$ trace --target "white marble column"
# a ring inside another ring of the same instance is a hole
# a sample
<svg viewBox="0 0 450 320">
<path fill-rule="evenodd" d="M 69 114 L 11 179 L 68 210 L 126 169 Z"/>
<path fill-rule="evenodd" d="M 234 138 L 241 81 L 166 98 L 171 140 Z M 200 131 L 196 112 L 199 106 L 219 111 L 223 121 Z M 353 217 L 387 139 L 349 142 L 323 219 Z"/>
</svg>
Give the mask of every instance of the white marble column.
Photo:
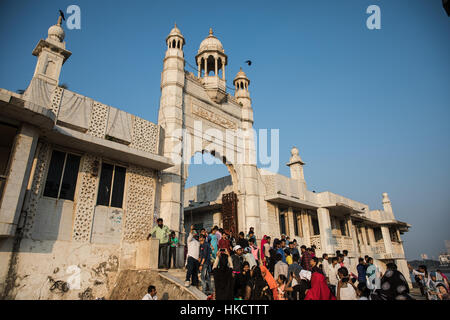
<svg viewBox="0 0 450 320">
<path fill-rule="evenodd" d="M 331 244 L 332 238 L 332 233 L 330 215 L 329 210 L 326 208 L 318 208 L 317 211 L 318 220 L 319 224 L 320 236 L 321 241 L 322 253 L 327 253 L 331 254 L 334 251 Z"/>
<path fill-rule="evenodd" d="M 24 123 L 16 137 L 14 149 L 12 151 L 10 161 L 11 165 L 8 173 L 7 182 L 4 189 L 0 210 L 0 236 L 13 236 L 17 227 L 29 178 L 36 149 L 39 133 L 37 129 Z"/>
<path fill-rule="evenodd" d="M 393 254 L 393 248 L 390 236 L 389 228 L 386 226 L 381 226 L 381 229 L 384 243 L 386 252 L 386 254 Z"/>
</svg>

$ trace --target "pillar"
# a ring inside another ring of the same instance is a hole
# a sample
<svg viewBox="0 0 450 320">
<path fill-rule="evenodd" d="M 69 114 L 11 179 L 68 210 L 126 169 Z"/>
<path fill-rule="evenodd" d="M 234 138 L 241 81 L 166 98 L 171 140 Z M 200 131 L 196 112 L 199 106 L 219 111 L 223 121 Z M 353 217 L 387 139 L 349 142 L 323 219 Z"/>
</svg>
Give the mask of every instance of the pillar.
<svg viewBox="0 0 450 320">
<path fill-rule="evenodd" d="M 28 182 L 36 149 L 39 133 L 34 127 L 24 124 L 21 128 L 15 139 L 15 143 L 11 157 L 10 163 L 11 163 L 6 184 L 4 189 L 2 201 L 0 207 L 0 236 L 13 236 L 17 227 L 22 208 Z"/>
<path fill-rule="evenodd" d="M 222 61 L 222 79 L 225 80 L 225 61 Z"/>
<path fill-rule="evenodd" d="M 385 247 L 386 254 L 393 254 L 393 248 L 390 236 L 389 228 L 386 226 L 381 226 L 382 235 Z"/>
<path fill-rule="evenodd" d="M 287 234 L 291 239 L 292 240 L 295 236 L 294 223 L 294 219 L 293 208 L 289 206 L 287 214 L 288 230 L 289 233 Z"/>
<path fill-rule="evenodd" d="M 355 256 L 358 257 L 360 253 L 359 251 L 358 253 L 358 247 L 356 235 L 356 232 L 353 226 L 353 224 L 350 216 L 347 217 L 348 221 L 348 229 L 349 227 L 350 236 L 352 239 L 353 246 L 352 250 Z"/>
<path fill-rule="evenodd" d="M 410 289 L 412 289 L 412 283 L 409 270 L 406 259 L 397 259 L 395 262 L 397 266 L 398 271 L 399 271 L 402 273 L 406 280 L 408 284 Z"/>
<path fill-rule="evenodd" d="M 218 61 L 219 60 L 215 59 L 215 76 L 218 77 Z"/>
<path fill-rule="evenodd" d="M 309 219 L 308 217 L 308 213 L 304 210 L 302 210 L 301 217 L 302 221 L 303 237 L 304 244 L 309 247 L 311 246 L 311 242 L 310 237 L 311 236 Z"/>
<path fill-rule="evenodd" d="M 333 237 L 332 232 L 330 216 L 329 210 L 326 208 L 318 208 L 317 211 L 318 220 L 319 224 L 320 236 L 321 241 L 322 253 L 327 253 L 331 254 L 334 251 L 331 244 L 332 238 Z"/>
</svg>

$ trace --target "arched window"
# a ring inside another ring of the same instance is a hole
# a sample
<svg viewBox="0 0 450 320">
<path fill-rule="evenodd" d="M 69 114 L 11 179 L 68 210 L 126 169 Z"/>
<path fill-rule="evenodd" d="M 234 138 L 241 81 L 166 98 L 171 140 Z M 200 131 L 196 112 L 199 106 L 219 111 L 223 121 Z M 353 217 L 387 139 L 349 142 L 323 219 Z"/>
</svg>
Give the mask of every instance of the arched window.
<svg viewBox="0 0 450 320">
<path fill-rule="evenodd" d="M 214 76 L 215 74 L 215 59 L 211 54 L 207 59 L 207 69 L 208 73 L 207 76 Z"/>
<path fill-rule="evenodd" d="M 176 46 L 176 41 L 174 38 L 172 45 L 173 48 L 177 47 Z"/>
</svg>

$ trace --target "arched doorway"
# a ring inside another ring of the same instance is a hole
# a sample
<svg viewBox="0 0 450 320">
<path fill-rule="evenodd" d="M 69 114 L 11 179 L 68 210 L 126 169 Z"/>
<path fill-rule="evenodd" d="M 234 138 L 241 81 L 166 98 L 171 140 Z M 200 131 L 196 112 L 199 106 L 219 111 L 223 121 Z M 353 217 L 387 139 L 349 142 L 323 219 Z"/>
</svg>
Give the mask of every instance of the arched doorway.
<svg viewBox="0 0 450 320">
<path fill-rule="evenodd" d="M 185 174 L 184 197 L 183 198 L 184 208 L 184 231 L 187 237 L 192 224 L 198 232 L 203 228 L 209 232 L 213 226 L 217 226 L 226 229 L 235 233 L 238 229 L 237 206 L 237 190 L 236 173 L 232 164 L 228 163 L 225 158 L 213 152 L 204 151 L 194 153 L 186 167 Z"/>
</svg>

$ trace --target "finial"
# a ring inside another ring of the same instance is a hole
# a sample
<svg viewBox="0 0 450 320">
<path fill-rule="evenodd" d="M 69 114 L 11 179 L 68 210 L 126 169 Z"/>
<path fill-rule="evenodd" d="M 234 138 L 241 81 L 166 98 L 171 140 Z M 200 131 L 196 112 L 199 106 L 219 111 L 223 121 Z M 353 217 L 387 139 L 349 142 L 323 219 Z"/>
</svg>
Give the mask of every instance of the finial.
<svg viewBox="0 0 450 320">
<path fill-rule="evenodd" d="M 209 30 L 209 35 L 212 36 L 213 35 L 213 31 L 211 27 Z"/>
<path fill-rule="evenodd" d="M 58 26 L 61 26 L 62 21 L 62 17 L 61 14 L 58 18 L 57 23 Z"/>
<path fill-rule="evenodd" d="M 176 29 L 177 27 L 177 25 L 175 21 L 174 26 Z"/>
</svg>

